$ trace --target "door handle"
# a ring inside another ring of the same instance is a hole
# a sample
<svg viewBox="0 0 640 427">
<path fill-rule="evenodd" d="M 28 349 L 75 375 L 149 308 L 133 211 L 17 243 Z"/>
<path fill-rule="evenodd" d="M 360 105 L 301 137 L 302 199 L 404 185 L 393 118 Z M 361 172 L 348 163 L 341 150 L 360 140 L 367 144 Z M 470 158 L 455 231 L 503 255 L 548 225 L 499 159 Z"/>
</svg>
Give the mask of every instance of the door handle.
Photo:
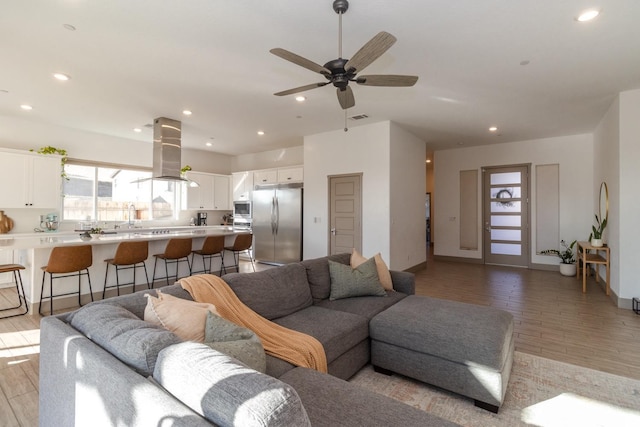
<svg viewBox="0 0 640 427">
<path fill-rule="evenodd" d="M 331 228 L 330 230 L 331 234 L 335 236 L 336 234 L 336 230 L 335 228 Z"/>
</svg>

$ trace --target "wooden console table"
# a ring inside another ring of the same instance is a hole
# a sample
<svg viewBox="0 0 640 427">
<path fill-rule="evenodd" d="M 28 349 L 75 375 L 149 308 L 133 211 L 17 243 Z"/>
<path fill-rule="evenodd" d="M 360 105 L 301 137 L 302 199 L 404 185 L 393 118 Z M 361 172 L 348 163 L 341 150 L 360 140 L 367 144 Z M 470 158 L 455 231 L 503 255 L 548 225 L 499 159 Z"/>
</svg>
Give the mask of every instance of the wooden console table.
<svg viewBox="0 0 640 427">
<path fill-rule="evenodd" d="M 577 254 L 578 260 L 576 278 L 579 279 L 580 275 L 580 269 L 582 269 L 582 279 L 583 293 L 586 293 L 586 273 L 588 264 L 595 264 L 596 266 L 595 271 L 596 283 L 599 283 L 599 266 L 604 265 L 606 269 L 606 295 L 610 295 L 610 249 L 608 246 L 596 247 L 592 246 L 590 242 L 580 241 L 577 244 Z"/>
</svg>

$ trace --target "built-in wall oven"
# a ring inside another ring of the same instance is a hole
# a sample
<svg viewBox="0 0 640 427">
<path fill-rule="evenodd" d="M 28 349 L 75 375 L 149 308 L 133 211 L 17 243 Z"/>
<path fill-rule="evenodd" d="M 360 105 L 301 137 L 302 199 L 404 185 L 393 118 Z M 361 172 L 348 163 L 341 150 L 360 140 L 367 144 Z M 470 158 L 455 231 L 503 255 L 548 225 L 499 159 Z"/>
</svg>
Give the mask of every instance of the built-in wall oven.
<svg viewBox="0 0 640 427">
<path fill-rule="evenodd" d="M 251 201 L 244 200 L 242 201 L 233 201 L 234 206 L 233 213 L 234 218 L 252 218 L 252 206 Z"/>
</svg>

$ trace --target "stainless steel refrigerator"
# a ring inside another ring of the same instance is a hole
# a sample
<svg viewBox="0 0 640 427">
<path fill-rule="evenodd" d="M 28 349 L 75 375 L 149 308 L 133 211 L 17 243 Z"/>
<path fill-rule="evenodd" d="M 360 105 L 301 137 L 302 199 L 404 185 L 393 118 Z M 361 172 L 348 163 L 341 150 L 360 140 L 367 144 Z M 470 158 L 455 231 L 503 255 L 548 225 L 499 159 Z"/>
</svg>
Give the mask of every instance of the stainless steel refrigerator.
<svg viewBox="0 0 640 427">
<path fill-rule="evenodd" d="M 260 262 L 270 264 L 283 264 L 297 262 L 302 259 L 302 219 L 303 191 L 302 184 L 289 184 L 287 185 L 269 185 L 257 186 L 252 195 L 253 211 L 253 228 L 255 259 Z"/>
</svg>

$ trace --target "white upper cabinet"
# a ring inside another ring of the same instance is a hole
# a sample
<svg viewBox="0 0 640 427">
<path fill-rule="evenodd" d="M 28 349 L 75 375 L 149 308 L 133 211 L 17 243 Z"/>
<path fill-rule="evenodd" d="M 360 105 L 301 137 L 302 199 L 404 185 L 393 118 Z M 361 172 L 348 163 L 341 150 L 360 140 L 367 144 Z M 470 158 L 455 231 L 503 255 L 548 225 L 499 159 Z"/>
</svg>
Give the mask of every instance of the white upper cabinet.
<svg viewBox="0 0 640 427">
<path fill-rule="evenodd" d="M 277 183 L 278 176 L 277 169 L 271 169 L 267 170 L 254 171 L 254 185 L 270 184 Z"/>
<path fill-rule="evenodd" d="M 4 183 L 2 194 L 0 198 L 0 208 L 42 208 L 59 209 L 61 200 L 61 157 L 9 151 L 0 151 L 0 182 Z"/>
<path fill-rule="evenodd" d="M 233 201 L 237 201 L 250 200 L 253 188 L 254 172 L 244 171 L 246 172 L 238 172 L 232 174 L 232 189 Z"/>
<path fill-rule="evenodd" d="M 296 183 L 303 182 L 303 166 L 295 166 L 297 167 L 292 167 L 262 170 L 256 171 L 254 173 L 254 179 L 253 181 L 254 185 L 286 183 Z"/>
<path fill-rule="evenodd" d="M 232 210 L 230 199 L 230 183 L 231 181 L 229 176 L 216 175 L 214 178 L 214 210 Z"/>
<path fill-rule="evenodd" d="M 186 208 L 189 210 L 230 210 L 230 202 L 229 198 L 230 192 L 230 176 L 218 175 L 191 171 L 187 173 L 188 179 L 197 183 L 199 187 L 193 187 L 187 184 L 187 199 Z"/>
<path fill-rule="evenodd" d="M 291 168 L 284 168 L 278 169 L 277 178 L 279 183 L 303 182 L 303 167 L 293 167 Z"/>
</svg>

